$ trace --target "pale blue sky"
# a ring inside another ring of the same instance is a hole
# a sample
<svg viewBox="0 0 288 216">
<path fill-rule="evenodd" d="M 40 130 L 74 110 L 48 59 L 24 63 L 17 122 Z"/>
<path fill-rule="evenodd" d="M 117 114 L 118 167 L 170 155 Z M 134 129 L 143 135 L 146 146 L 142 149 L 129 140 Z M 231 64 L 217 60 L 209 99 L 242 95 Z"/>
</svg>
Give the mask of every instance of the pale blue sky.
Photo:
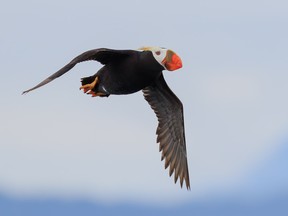
<svg viewBox="0 0 288 216">
<path fill-rule="evenodd" d="M 0 9 L 1 43 L 0 55 L 1 59 L 0 70 L 2 80 L 0 95 L 1 99 L 0 146 L 0 191 L 19 196 L 58 196 L 62 198 L 82 197 L 103 202 L 130 200 L 159 203 L 203 198 L 219 192 L 226 193 L 244 183 L 251 170 L 268 160 L 286 136 L 288 128 L 287 102 L 288 56 L 287 1 L 272 1 L 249 0 L 236 1 L 131 1 L 40 1 L 10 1 L 2 4 Z M 22 91 L 34 85 L 60 68 L 77 55 L 86 50 L 101 47 L 135 49 L 144 45 L 156 45 L 173 49 L 182 57 L 184 68 L 174 73 L 165 72 L 164 76 L 175 93 L 183 101 L 185 112 L 186 136 L 192 192 L 188 193 L 175 185 L 163 167 L 155 140 L 156 117 L 140 93 L 127 96 L 112 96 L 108 98 L 90 98 L 79 91 L 80 78 L 94 73 L 102 66 L 95 62 L 83 63 L 64 76 L 39 90 L 25 96 L 21 96 Z"/>
</svg>

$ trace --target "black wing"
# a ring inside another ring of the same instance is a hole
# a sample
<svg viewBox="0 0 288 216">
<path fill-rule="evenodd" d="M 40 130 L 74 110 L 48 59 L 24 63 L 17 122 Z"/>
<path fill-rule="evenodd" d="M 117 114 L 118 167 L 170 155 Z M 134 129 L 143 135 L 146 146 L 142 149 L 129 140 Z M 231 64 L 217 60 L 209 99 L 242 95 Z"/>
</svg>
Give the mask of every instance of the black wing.
<svg viewBox="0 0 288 216">
<path fill-rule="evenodd" d="M 130 51 L 128 50 L 115 50 L 103 48 L 98 48 L 100 49 L 95 49 L 87 51 L 74 58 L 73 60 L 62 68 L 34 87 L 30 89 L 23 92 L 22 94 L 24 94 L 36 89 L 44 85 L 61 76 L 70 70 L 78 63 L 85 61 L 93 60 L 98 61 L 103 64 L 106 64 L 117 59 L 120 59 L 129 56 Z"/>
<path fill-rule="evenodd" d="M 171 176 L 174 171 L 175 183 L 176 183 L 179 176 L 181 188 L 183 184 L 183 180 L 185 180 L 187 189 L 190 189 L 190 185 L 188 168 L 186 148 L 184 127 L 183 106 L 181 102 L 177 97 L 170 89 L 164 79 L 163 73 L 159 78 L 154 84 L 143 89 L 144 96 L 156 114 L 159 122 L 156 134 L 157 134 L 157 143 L 160 142 L 160 151 L 162 151 L 162 156 L 161 160 L 165 159 L 165 170 L 169 165 L 170 167 L 169 175 Z"/>
</svg>

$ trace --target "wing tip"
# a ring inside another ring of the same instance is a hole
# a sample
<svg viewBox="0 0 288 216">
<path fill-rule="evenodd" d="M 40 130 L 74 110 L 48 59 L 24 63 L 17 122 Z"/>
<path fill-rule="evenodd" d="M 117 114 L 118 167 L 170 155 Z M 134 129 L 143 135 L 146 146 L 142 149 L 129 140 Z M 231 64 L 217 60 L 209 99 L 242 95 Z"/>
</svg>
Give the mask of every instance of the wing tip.
<svg viewBox="0 0 288 216">
<path fill-rule="evenodd" d="M 28 90 L 24 91 L 23 91 L 21 95 L 25 95 L 30 91 Z"/>
<path fill-rule="evenodd" d="M 187 191 L 191 191 L 190 182 L 188 178 L 188 180 L 186 179 L 182 179 L 182 181 L 180 176 L 180 186 L 182 190 L 184 181 L 185 181 Z M 175 182 L 176 185 L 178 178 L 178 177 L 177 178 Z"/>
<path fill-rule="evenodd" d="M 37 88 L 39 87 L 37 86 L 34 87 L 29 89 L 22 92 L 22 95 L 24 95 L 30 92 L 31 91 L 32 91 Z"/>
</svg>

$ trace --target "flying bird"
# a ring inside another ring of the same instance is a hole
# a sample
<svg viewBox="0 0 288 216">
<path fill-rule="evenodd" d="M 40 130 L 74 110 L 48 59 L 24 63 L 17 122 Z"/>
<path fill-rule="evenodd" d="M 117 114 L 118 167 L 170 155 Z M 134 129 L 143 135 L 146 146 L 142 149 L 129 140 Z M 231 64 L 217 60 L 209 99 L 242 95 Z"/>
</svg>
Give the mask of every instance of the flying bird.
<svg viewBox="0 0 288 216">
<path fill-rule="evenodd" d="M 85 61 L 94 60 L 99 62 L 104 65 L 97 73 L 92 76 L 81 78 L 82 85 L 80 88 L 84 93 L 89 94 L 93 97 L 99 96 L 104 97 L 111 95 L 116 95 L 131 94 L 136 92 L 142 90 L 144 97 L 156 114 L 158 121 L 158 126 L 156 131 L 157 137 L 157 143 L 159 143 L 159 150 L 162 154 L 161 160 L 165 160 L 165 169 L 169 166 L 169 173 L 170 177 L 174 172 L 174 180 L 176 184 L 179 177 L 182 188 L 184 180 L 189 191 L 190 186 L 184 126 L 183 107 L 181 102 L 168 86 L 163 76 L 163 70 L 174 71 L 182 67 L 182 63 L 181 59 L 176 53 L 169 49 L 158 47 L 143 47 L 136 50 L 118 50 L 103 48 L 95 49 L 87 51 L 74 58 L 74 59 L 62 68 L 34 87 L 23 92 L 25 94 L 42 86 L 61 76 L 70 70 L 78 63 Z"/>
</svg>

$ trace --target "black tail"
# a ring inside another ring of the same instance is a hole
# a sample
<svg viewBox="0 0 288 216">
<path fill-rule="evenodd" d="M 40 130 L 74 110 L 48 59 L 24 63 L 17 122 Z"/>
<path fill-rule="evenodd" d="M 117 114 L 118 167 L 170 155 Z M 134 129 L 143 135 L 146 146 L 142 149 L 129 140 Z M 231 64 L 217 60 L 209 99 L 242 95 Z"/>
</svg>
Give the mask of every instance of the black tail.
<svg viewBox="0 0 288 216">
<path fill-rule="evenodd" d="M 93 76 L 81 78 L 81 80 L 82 86 L 88 84 L 92 83 L 95 79 L 97 77 L 95 75 Z"/>
</svg>

